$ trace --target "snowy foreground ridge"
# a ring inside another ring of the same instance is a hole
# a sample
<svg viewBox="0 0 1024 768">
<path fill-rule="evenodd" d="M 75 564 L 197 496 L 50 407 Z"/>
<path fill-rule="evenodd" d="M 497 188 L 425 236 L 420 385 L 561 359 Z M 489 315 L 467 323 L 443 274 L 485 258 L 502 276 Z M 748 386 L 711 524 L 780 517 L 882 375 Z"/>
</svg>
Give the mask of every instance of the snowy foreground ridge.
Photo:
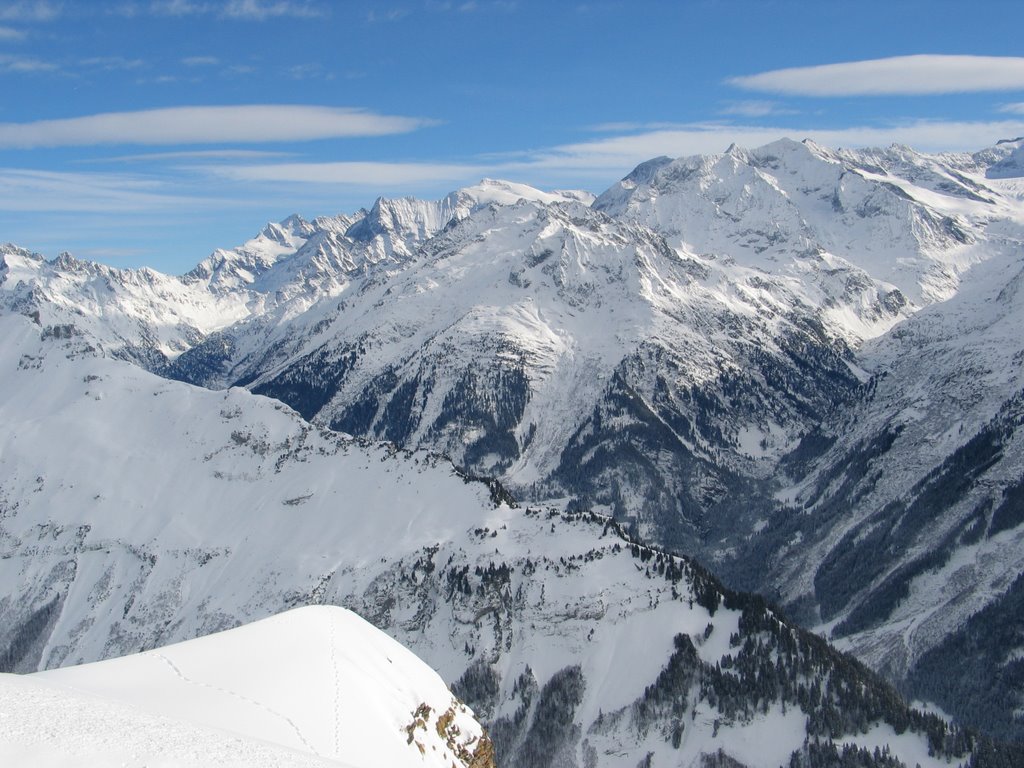
<svg viewBox="0 0 1024 768">
<path fill-rule="evenodd" d="M 63 766 L 243 766 L 392 768 L 490 768 L 493 764 L 490 743 L 470 711 L 451 694 L 438 675 L 408 650 L 349 611 L 334 607 L 303 607 L 240 628 L 122 658 L 25 676 L 0 675 L 0 765 L 39 768 Z"/>
</svg>

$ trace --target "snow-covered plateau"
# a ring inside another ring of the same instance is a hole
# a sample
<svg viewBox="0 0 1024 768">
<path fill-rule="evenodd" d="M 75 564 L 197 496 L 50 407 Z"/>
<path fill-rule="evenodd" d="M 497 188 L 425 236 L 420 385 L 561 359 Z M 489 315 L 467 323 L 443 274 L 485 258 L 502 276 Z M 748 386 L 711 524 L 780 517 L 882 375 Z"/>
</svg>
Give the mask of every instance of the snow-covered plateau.
<svg viewBox="0 0 1024 768">
<path fill-rule="evenodd" d="M 182 278 L 104 267 L 64 256 L 50 262 L 12 245 L 1 249 L 0 620 L 2 668 L 25 673 L 153 649 L 314 602 L 348 606 L 423 657 L 489 726 L 500 765 L 668 765 L 818 765 L 836 749 L 887 766 L 881 745 L 911 767 L 989 754 L 967 736 L 907 710 L 879 678 L 779 618 L 759 600 L 726 590 L 680 552 L 706 562 L 731 585 L 763 593 L 922 700 L 1001 738 L 1020 738 L 1024 665 L 1024 491 L 1021 275 L 1024 271 L 1024 186 L 1015 164 L 1023 140 L 1006 141 L 975 154 L 923 155 L 905 147 L 852 151 L 785 140 L 757 149 L 646 163 L 597 198 L 488 180 L 435 201 L 379 199 L 368 211 L 311 221 L 292 215 L 236 249 L 219 250 Z M 872 692 L 870 704 L 843 697 L 844 686 Z M 969 657 L 970 671 L 950 676 L 947 669 Z"/>
</svg>

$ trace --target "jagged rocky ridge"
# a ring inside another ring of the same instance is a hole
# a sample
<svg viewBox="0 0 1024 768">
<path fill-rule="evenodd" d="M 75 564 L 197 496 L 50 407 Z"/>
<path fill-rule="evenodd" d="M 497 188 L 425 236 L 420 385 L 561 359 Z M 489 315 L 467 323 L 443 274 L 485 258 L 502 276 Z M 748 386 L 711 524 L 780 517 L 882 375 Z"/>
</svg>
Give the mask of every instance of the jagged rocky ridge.
<svg viewBox="0 0 1024 768">
<path fill-rule="evenodd" d="M 500 476 L 519 498 L 576 497 L 570 504 L 606 513 L 645 538 L 708 558 L 731 582 L 771 593 L 804 621 L 834 634 L 873 665 L 948 709 L 1006 735 L 1019 735 L 1013 682 L 1017 630 L 998 601 L 1012 601 L 1017 573 L 1014 483 L 1020 479 L 1011 402 L 1019 361 L 1007 339 L 1020 310 L 1005 300 L 1002 320 L 962 327 L 1019 272 L 1022 184 L 1013 171 L 1020 140 L 971 155 L 924 156 L 904 147 L 853 152 L 783 141 L 760 149 L 645 164 L 587 208 L 581 201 L 491 182 L 436 203 L 380 200 L 370 212 L 307 224 L 293 218 L 223 257 L 239 269 L 208 269 L 178 282 L 221 302 L 245 293 L 243 320 L 219 314 L 202 341 L 150 363 L 141 355 L 127 355 L 169 375 L 215 387 L 238 384 L 281 399 L 321 425 L 445 453 L 468 472 Z M 111 355 L 105 324 L 75 321 L 76 286 L 39 297 L 40 279 L 7 267 L 3 287 L 53 335 L 75 335 Z M 917 669 L 940 668 L 970 636 L 984 648 L 971 693 Z M 330 241 L 337 257 L 302 274 L 334 274 L 329 291 L 314 280 L 289 280 L 306 244 Z M 960 461 L 993 433 L 1000 445 L 950 492 Z M 1005 632 L 995 641 L 983 639 L 995 620 Z M 851 557 L 859 567 L 845 580 Z"/>
</svg>

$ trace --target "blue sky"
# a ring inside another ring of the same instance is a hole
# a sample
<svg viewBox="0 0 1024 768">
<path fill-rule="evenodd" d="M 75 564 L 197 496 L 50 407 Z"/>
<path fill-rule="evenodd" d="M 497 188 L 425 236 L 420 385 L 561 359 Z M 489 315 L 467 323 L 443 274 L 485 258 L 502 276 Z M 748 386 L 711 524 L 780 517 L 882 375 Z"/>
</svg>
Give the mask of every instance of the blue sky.
<svg viewBox="0 0 1024 768">
<path fill-rule="evenodd" d="M 54 256 L 62 250 L 110 264 L 184 272 L 216 247 L 230 247 L 252 236 L 266 222 L 297 212 L 307 217 L 367 208 L 378 195 L 435 197 L 485 176 L 507 178 L 546 188 L 604 189 L 647 157 L 722 151 L 732 142 L 751 147 L 787 134 L 837 147 L 905 143 L 927 151 L 980 149 L 1002 138 L 1024 135 L 1024 2 L 723 0 L 544 2 L 525 0 L 414 0 L 389 2 L 278 0 L 0 0 L 0 239 Z"/>
</svg>

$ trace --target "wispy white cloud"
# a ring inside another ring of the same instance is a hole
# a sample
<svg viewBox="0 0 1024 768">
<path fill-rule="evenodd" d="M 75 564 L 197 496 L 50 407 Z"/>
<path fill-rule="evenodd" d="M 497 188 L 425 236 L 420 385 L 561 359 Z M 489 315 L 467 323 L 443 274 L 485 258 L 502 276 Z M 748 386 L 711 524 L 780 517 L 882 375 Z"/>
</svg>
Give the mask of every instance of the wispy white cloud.
<svg viewBox="0 0 1024 768">
<path fill-rule="evenodd" d="M 855 127 L 840 129 L 789 128 L 765 126 L 697 125 L 622 135 L 519 154 L 481 158 L 463 163 L 326 162 L 195 165 L 192 170 L 223 179 L 249 183 L 286 182 L 327 185 L 398 188 L 468 182 L 484 176 L 513 177 L 533 184 L 574 185 L 591 183 L 601 187 L 629 172 L 636 165 L 660 154 L 674 157 L 723 152 L 732 142 L 744 147 L 757 147 L 785 137 L 796 139 L 809 138 L 831 147 L 886 146 L 893 143 L 905 143 L 926 151 L 975 150 L 996 142 L 999 138 L 1024 134 L 1024 121 L 1001 121 L 989 123 L 917 122 L 885 127 Z"/>
<path fill-rule="evenodd" d="M 924 54 L 776 70 L 751 75 L 730 78 L 727 83 L 741 88 L 766 92 L 805 96 L 913 95 L 1010 90 L 1024 89 L 1024 57 L 1008 57 L 961 55 L 930 55 Z"/>
<path fill-rule="evenodd" d="M 8 26 L 0 26 L 0 41 L 15 41 L 23 39 L 25 36 L 25 32 Z"/>
<path fill-rule="evenodd" d="M 320 63 L 306 63 L 289 66 L 285 70 L 290 78 L 297 80 L 315 79 L 320 78 L 331 80 L 335 79 L 333 73 L 326 71 Z"/>
<path fill-rule="evenodd" d="M 755 148 L 785 136 L 795 139 L 809 138 L 831 147 L 848 147 L 905 143 L 924 150 L 979 149 L 1005 137 L 1024 135 L 1024 118 L 987 122 L 910 122 L 903 124 L 826 129 L 714 124 L 692 125 L 614 135 L 512 156 L 469 158 L 464 162 L 279 162 L 273 153 L 234 148 L 161 152 L 96 159 L 100 162 L 139 163 L 140 173 L 70 173 L 0 169 L 0 209 L 11 211 L 121 212 L 161 212 L 240 209 L 263 200 L 294 208 L 303 199 L 322 206 L 363 195 L 400 194 L 436 195 L 486 176 L 512 178 L 543 187 L 585 186 L 598 192 L 648 158 L 660 155 L 678 156 L 722 152 L 731 143 Z"/>
<path fill-rule="evenodd" d="M 153 180 L 118 174 L 93 174 L 14 169 L 0 169 L 0 208 L 6 211 L 32 211 L 131 212 L 161 209 L 178 206 L 198 206 L 202 202 L 198 197 L 170 194 L 163 191 L 160 183 Z"/>
<path fill-rule="evenodd" d="M 140 15 L 141 9 L 137 3 L 130 0 L 126 0 L 109 6 L 103 11 L 110 16 L 118 16 L 126 18 L 133 18 Z"/>
<path fill-rule="evenodd" d="M 268 164 L 203 166 L 198 169 L 226 179 L 249 182 L 285 182 L 345 185 L 372 186 L 414 185 L 429 182 L 457 181 L 481 175 L 488 167 L 468 164 L 363 162 L 327 162 L 323 163 L 274 163 Z"/>
<path fill-rule="evenodd" d="M 29 56 L 21 56 L 0 54 L 0 72 L 29 74 L 58 71 L 61 67 L 55 62 L 49 61 Z"/>
<path fill-rule="evenodd" d="M 155 15 L 184 17 L 189 16 L 212 15 L 227 19 L 262 21 L 270 19 L 287 17 L 303 19 L 311 19 L 328 15 L 326 7 L 319 3 L 296 0 L 230 0 L 215 2 L 200 0 L 152 0 L 147 8 L 148 12 Z M 130 15 L 135 15 L 139 9 L 132 5 L 125 5 L 124 9 L 129 11 Z"/>
<path fill-rule="evenodd" d="M 175 161 L 185 159 L 234 161 L 276 158 L 293 156 L 293 153 L 255 150 L 226 149 L 222 150 L 203 150 L 145 153 L 91 159 L 80 161 L 84 164 L 113 163 L 142 163 L 156 161 Z"/>
<path fill-rule="evenodd" d="M 518 3 L 504 0 L 426 0 L 425 7 L 428 11 L 439 12 L 451 12 L 468 13 L 488 11 L 511 12 L 518 9 Z"/>
<path fill-rule="evenodd" d="M 222 72 L 223 75 L 230 76 L 244 76 L 256 73 L 258 68 L 250 65 L 232 65 L 225 68 Z"/>
<path fill-rule="evenodd" d="M 392 22 L 400 20 L 409 14 L 408 9 L 397 7 L 383 10 L 375 10 L 371 9 L 366 15 L 366 19 L 368 23 L 388 22 Z"/>
<path fill-rule="evenodd" d="M 729 102 L 720 110 L 720 114 L 754 118 L 783 115 L 797 114 L 797 111 L 786 107 L 774 101 L 756 100 L 743 100 Z"/>
<path fill-rule="evenodd" d="M 44 0 L 15 0 L 8 2 L 0 2 L 0 20 L 7 21 L 40 22 L 52 21 L 60 15 L 61 9 L 61 4 Z"/>
<path fill-rule="evenodd" d="M 138 85 L 143 85 L 154 84 L 163 85 L 173 83 L 182 82 L 180 77 L 173 75 L 165 74 L 152 77 L 141 77 L 136 79 L 135 82 Z M 193 82 L 200 82 L 196 78 Z"/>
<path fill-rule="evenodd" d="M 1000 112 L 1012 114 L 1024 115 L 1024 102 L 1020 102 L 1016 103 L 1010 103 L 1002 105 L 999 109 Z"/>
<path fill-rule="evenodd" d="M 79 62 L 80 66 L 104 71 L 127 70 L 135 70 L 145 67 L 145 61 L 138 59 L 129 59 L 119 56 L 103 56 L 101 57 L 93 57 L 84 59 Z"/>
<path fill-rule="evenodd" d="M 641 131 L 655 131 L 679 128 L 684 128 L 689 124 L 662 121 L 642 122 L 619 121 L 617 122 L 607 122 L 589 126 L 588 130 L 598 133 L 619 133 Z"/>
<path fill-rule="evenodd" d="M 217 57 L 211 56 L 191 56 L 180 59 L 182 64 L 189 67 L 194 67 L 215 66 L 221 62 Z"/>
<path fill-rule="evenodd" d="M 148 8 L 149 12 L 156 15 L 171 16 L 185 16 L 205 14 L 213 12 L 215 6 L 206 2 L 196 2 L 192 0 L 152 0 Z"/>
<path fill-rule="evenodd" d="M 261 21 L 266 19 L 283 17 L 304 18 L 315 18 L 327 15 L 326 11 L 323 7 L 307 2 L 296 2 L 289 0 L 229 0 L 222 12 L 223 17 L 231 18 L 257 20 Z"/>
<path fill-rule="evenodd" d="M 311 140 L 406 133 L 434 123 L 424 118 L 383 115 L 359 109 L 310 106 L 269 105 L 178 107 L 133 112 L 111 113 L 72 118 L 21 123 L 0 123 L 0 147 L 26 148 L 62 146 L 81 146 L 117 143 L 151 145 L 221 143 L 252 143 Z"/>
</svg>

